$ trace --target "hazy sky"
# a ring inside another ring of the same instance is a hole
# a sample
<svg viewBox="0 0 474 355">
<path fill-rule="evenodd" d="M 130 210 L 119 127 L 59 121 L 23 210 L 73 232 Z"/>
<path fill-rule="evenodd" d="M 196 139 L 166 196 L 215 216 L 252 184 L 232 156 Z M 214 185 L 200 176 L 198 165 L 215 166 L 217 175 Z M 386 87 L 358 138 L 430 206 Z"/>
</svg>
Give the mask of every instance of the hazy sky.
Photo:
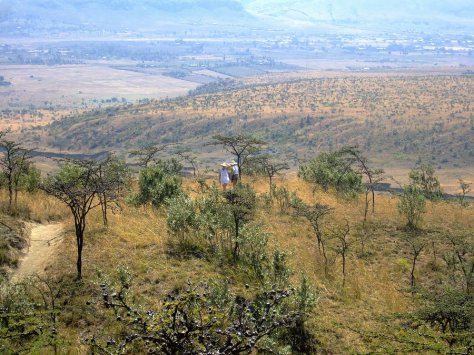
<svg viewBox="0 0 474 355">
<path fill-rule="evenodd" d="M 27 22 L 86 22 L 104 25 L 106 18 L 108 26 L 115 24 L 119 27 L 123 24 L 151 24 L 155 21 L 171 21 L 183 19 L 200 21 L 201 24 L 218 22 L 231 25 L 235 23 L 250 23 L 254 21 L 271 26 L 284 26 L 301 27 L 310 26 L 323 22 L 333 22 L 339 25 L 373 23 L 400 25 L 408 30 L 412 26 L 454 28 L 474 29 L 474 0 L 87 0 L 0 0 L 0 22 L 13 19 L 16 23 Z"/>
</svg>

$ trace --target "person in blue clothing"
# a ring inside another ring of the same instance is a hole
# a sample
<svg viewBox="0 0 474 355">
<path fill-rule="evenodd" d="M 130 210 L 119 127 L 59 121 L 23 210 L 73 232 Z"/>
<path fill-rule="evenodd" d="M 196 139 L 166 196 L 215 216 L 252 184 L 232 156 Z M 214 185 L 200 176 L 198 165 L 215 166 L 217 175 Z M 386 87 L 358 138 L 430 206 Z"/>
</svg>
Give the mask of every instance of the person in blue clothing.
<svg viewBox="0 0 474 355">
<path fill-rule="evenodd" d="M 233 161 L 229 164 L 233 167 L 232 168 L 231 180 L 233 187 L 235 187 L 239 179 L 239 169 L 238 164 L 234 161 Z"/>
<path fill-rule="evenodd" d="M 230 180 L 229 173 L 227 169 L 228 168 L 228 164 L 226 163 L 222 163 L 221 166 L 221 168 L 219 172 L 219 180 L 221 185 L 223 189 L 223 191 L 226 191 L 227 185 L 229 184 Z"/>
</svg>

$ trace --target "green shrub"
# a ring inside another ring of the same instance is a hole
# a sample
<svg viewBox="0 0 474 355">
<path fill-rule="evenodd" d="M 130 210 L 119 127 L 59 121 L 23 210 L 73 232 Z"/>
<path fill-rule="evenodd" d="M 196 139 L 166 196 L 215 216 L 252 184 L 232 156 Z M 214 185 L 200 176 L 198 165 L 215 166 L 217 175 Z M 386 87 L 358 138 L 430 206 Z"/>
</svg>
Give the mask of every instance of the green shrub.
<svg viewBox="0 0 474 355">
<path fill-rule="evenodd" d="M 334 188 L 336 192 L 345 196 L 353 196 L 362 190 L 362 178 L 361 174 L 354 170 L 348 162 L 343 157 L 341 152 L 324 153 L 320 154 L 306 165 L 301 165 L 299 168 L 298 176 L 309 183 L 321 186 L 326 191 L 330 188 Z"/>
<path fill-rule="evenodd" d="M 405 187 L 403 192 L 398 203 L 398 209 L 400 214 L 404 216 L 407 220 L 407 227 L 411 229 L 417 229 L 422 220 L 423 214 L 425 211 L 425 207 L 426 203 L 424 194 L 417 187 L 413 185 L 409 185 Z"/>
<path fill-rule="evenodd" d="M 414 186 L 423 194 L 425 198 L 432 200 L 440 199 L 443 195 L 441 189 L 439 180 L 434 173 L 434 169 L 431 165 L 427 164 L 421 164 L 419 167 L 415 168 L 410 171 L 409 176 L 411 182 L 410 184 Z"/>
<path fill-rule="evenodd" d="M 150 203 L 155 207 L 160 207 L 167 200 L 181 193 L 181 178 L 175 174 L 174 168 L 167 165 L 167 163 L 163 163 L 161 164 L 157 164 L 146 168 L 140 172 L 139 179 L 139 190 L 137 194 L 131 198 L 131 202 L 137 205 L 141 205 Z"/>
<path fill-rule="evenodd" d="M 162 301 L 162 305 L 157 309 L 147 309 L 143 306 L 134 306 L 128 298 L 128 288 L 111 286 L 105 282 L 101 285 L 103 302 L 106 308 L 113 310 L 113 317 L 121 326 L 116 334 L 102 334 L 84 339 L 90 346 L 92 352 L 107 353 L 134 353 L 195 354 L 203 353 L 220 354 L 229 354 L 250 353 L 260 346 L 263 339 L 274 336 L 280 343 L 278 332 L 292 326 L 296 320 L 302 316 L 294 306 L 294 290 L 275 290 L 259 293 L 252 299 L 233 294 L 225 284 L 214 291 L 208 284 L 189 285 L 184 289 L 169 293 Z M 277 344 L 283 346 L 288 344 Z"/>
</svg>

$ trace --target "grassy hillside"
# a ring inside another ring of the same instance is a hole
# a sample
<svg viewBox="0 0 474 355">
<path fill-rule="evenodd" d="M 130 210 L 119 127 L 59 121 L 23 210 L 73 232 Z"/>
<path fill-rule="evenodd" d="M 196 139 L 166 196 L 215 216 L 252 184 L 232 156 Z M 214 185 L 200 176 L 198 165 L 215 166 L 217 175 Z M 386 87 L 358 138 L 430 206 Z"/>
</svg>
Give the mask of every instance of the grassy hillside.
<svg viewBox="0 0 474 355">
<path fill-rule="evenodd" d="M 270 235 L 265 249 L 270 253 L 277 248 L 284 253 L 290 273 L 290 283 L 297 286 L 303 274 L 307 277 L 318 300 L 306 323 L 318 353 L 414 352 L 419 353 L 448 352 L 450 335 L 432 328 L 413 315 L 425 306 L 428 291 L 450 289 L 463 290 L 464 280 L 458 265 L 449 262 L 455 248 L 452 241 L 459 237 L 472 246 L 474 227 L 474 208 L 446 202 L 429 203 L 420 229 L 413 233 L 405 228 L 406 220 L 397 213 L 397 197 L 388 195 L 377 196 L 375 214 L 363 225 L 363 199 L 343 200 L 318 190 L 314 194 L 311 187 L 293 178 L 282 178 L 276 182 L 279 187 L 295 193 L 307 203 L 326 204 L 335 210 L 321 224 L 327 237 L 326 251 L 329 262 L 326 269 L 323 255 L 318 248 L 313 229 L 305 219 L 296 216 L 291 208 L 281 208 L 277 198 L 271 207 L 263 194 L 267 191 L 268 182 L 263 179 L 252 179 L 254 187 L 261 199 L 252 223 L 258 223 Z M 169 233 L 166 220 L 169 209 L 136 208 L 124 205 L 122 212 L 109 216 L 109 227 L 103 227 L 99 211 L 90 216 L 86 233 L 83 282 L 79 284 L 72 282 L 75 268 L 75 240 L 73 236 L 73 225 L 69 223 L 69 233 L 56 260 L 52 260 L 47 279 L 60 291 L 57 296 L 59 319 L 56 327 L 61 340 L 61 349 L 73 353 L 86 353 L 87 348 L 80 340 L 93 334 L 100 338 L 124 329 L 114 322 L 112 313 L 100 305 L 101 292 L 99 285 L 104 280 L 112 284 L 116 281 L 118 267 L 125 268 L 133 276 L 130 282 L 133 299 L 145 308 L 159 308 L 162 298 L 168 293 L 202 281 L 210 283 L 226 280 L 233 291 L 246 296 L 265 286 L 259 283 L 252 268 L 245 261 L 233 262 L 222 255 L 176 254 L 176 237 Z M 349 226 L 346 276 L 343 284 L 342 261 L 337 236 L 347 222 Z M 410 272 L 412 264 L 414 239 L 423 246 L 417 261 L 415 271 L 416 288 L 410 288 Z M 207 196 L 195 181 L 185 181 L 185 191 L 196 199 Z M 454 343 L 452 350 L 464 353 L 467 345 Z M 472 249 L 464 256 L 473 258 Z"/>
<path fill-rule="evenodd" d="M 149 143 L 177 143 L 182 147 L 194 149 L 197 154 L 204 157 L 212 152 L 201 144 L 209 140 L 213 134 L 251 132 L 264 138 L 273 146 L 278 146 L 280 153 L 289 153 L 303 158 L 323 150 L 336 149 L 344 145 L 358 145 L 370 156 L 392 166 L 398 161 L 413 162 L 419 157 L 436 165 L 464 167 L 474 162 L 473 138 L 474 120 L 472 108 L 474 80 L 472 76 L 452 75 L 414 76 L 380 76 L 355 75 L 345 77 L 308 79 L 281 83 L 264 83 L 213 93 L 159 101 L 152 100 L 139 104 L 128 104 L 120 107 L 91 111 L 59 120 L 44 128 L 38 128 L 22 134 L 22 138 L 32 146 L 76 151 L 109 150 L 124 151 Z"/>
</svg>

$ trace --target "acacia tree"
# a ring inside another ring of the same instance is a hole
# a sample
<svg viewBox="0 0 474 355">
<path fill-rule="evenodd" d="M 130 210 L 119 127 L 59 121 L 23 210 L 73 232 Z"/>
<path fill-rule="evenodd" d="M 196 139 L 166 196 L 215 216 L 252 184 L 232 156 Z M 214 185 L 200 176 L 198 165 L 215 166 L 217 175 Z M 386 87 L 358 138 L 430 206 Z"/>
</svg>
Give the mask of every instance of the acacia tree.
<svg viewBox="0 0 474 355">
<path fill-rule="evenodd" d="M 319 155 L 308 163 L 299 167 L 298 176 L 307 182 L 313 184 L 313 186 L 319 185 L 326 191 L 331 187 L 344 196 L 353 196 L 361 190 L 362 180 L 361 173 L 352 167 L 353 159 L 348 159 L 343 151 L 337 151 L 335 152 L 324 152 Z"/>
<path fill-rule="evenodd" d="M 234 237 L 232 251 L 233 260 L 237 260 L 239 256 L 241 242 L 240 237 L 240 233 L 244 224 L 250 220 L 255 212 L 256 206 L 256 194 L 250 186 L 242 184 L 238 184 L 236 188 L 225 192 L 224 195 L 228 203 L 227 208 L 234 224 Z"/>
<path fill-rule="evenodd" d="M 101 206 L 101 201 L 100 196 L 110 196 L 116 191 L 117 187 L 115 179 L 109 179 L 107 174 L 108 170 L 104 168 L 104 162 L 99 162 L 88 160 L 83 161 L 77 160 L 71 160 L 62 164 L 58 172 L 48 177 L 43 183 L 42 188 L 45 192 L 66 204 L 70 209 L 74 219 L 75 230 L 77 249 L 77 278 L 79 281 L 82 277 L 82 254 L 84 243 L 84 233 L 86 226 L 86 219 L 89 212 L 96 207 Z"/>
<path fill-rule="evenodd" d="M 431 165 L 427 164 L 422 164 L 417 168 L 415 168 L 410 171 L 409 176 L 412 185 L 416 186 L 423 194 L 427 198 L 431 200 L 438 199 L 442 197 L 442 193 L 439 180 L 435 173 L 434 169 Z"/>
<path fill-rule="evenodd" d="M 405 186 L 405 187 L 403 192 L 398 203 L 398 209 L 400 214 L 405 216 L 407 220 L 407 227 L 412 230 L 417 229 L 422 219 L 425 208 L 426 203 L 425 198 L 423 194 L 416 186 L 412 185 Z"/>
<path fill-rule="evenodd" d="M 342 272 L 343 276 L 342 287 L 345 288 L 346 276 L 346 267 L 347 263 L 346 262 L 347 257 L 350 247 L 349 235 L 350 229 L 350 225 L 348 221 L 349 220 L 345 220 L 345 226 L 333 231 L 334 236 L 338 243 L 335 249 L 336 253 L 341 256 L 342 260 Z"/>
<path fill-rule="evenodd" d="M 456 235 L 448 234 L 447 238 L 451 247 L 450 258 L 446 255 L 443 259 L 452 266 L 454 270 L 459 269 L 463 275 L 464 281 L 464 287 L 467 294 L 474 294 L 474 245 L 467 235 Z"/>
<path fill-rule="evenodd" d="M 372 200 L 372 213 L 376 212 L 375 211 L 375 186 L 383 180 L 384 169 L 374 169 L 369 166 L 369 162 L 368 160 L 357 147 L 347 147 L 340 150 L 341 154 L 345 154 L 352 158 L 357 166 L 359 171 L 365 178 L 365 203 L 364 218 L 364 222 L 366 222 L 370 202 L 369 199 L 369 194 L 371 194 Z"/>
<path fill-rule="evenodd" d="M 110 155 L 103 161 L 97 165 L 96 176 L 98 184 L 98 189 L 97 193 L 102 211 L 103 223 L 106 227 L 108 223 L 108 207 L 113 204 L 117 208 L 119 199 L 123 194 L 124 190 L 129 183 L 130 179 L 130 172 L 125 162 L 111 155 Z"/>
<path fill-rule="evenodd" d="M 232 136 L 228 135 L 213 135 L 213 141 L 207 145 L 222 145 L 224 149 L 236 157 L 236 161 L 239 169 L 240 174 L 242 175 L 242 167 L 245 160 L 250 154 L 254 153 L 262 146 L 266 144 L 266 142 L 260 139 L 250 135 L 245 135 L 241 134 Z"/>
<path fill-rule="evenodd" d="M 102 354 L 130 353 L 171 354 L 251 354 L 257 349 L 269 352 L 262 340 L 285 330 L 293 328 L 298 320 L 304 323 L 304 318 L 312 306 L 309 293 L 304 294 L 299 290 L 274 290 L 257 294 L 253 300 L 232 294 L 226 287 L 218 300 L 217 291 L 205 284 L 194 286 L 189 284 L 187 288 L 167 295 L 158 310 L 147 310 L 134 306 L 128 298 L 130 284 L 127 279 L 127 285 L 111 286 L 106 283 L 101 284 L 103 304 L 106 308 L 114 311 L 114 318 L 119 322 L 121 331 L 114 336 L 86 336 L 84 341 L 91 346 L 91 352 Z"/>
<path fill-rule="evenodd" d="M 260 160 L 261 166 L 263 171 L 268 178 L 269 180 L 270 195 L 272 195 L 272 188 L 273 184 L 272 180 L 276 175 L 280 174 L 281 171 L 290 169 L 287 163 L 281 162 L 274 160 L 267 156 L 263 156 Z"/>
<path fill-rule="evenodd" d="M 195 177 L 198 172 L 199 174 L 197 165 L 198 163 L 197 156 L 189 152 L 185 151 L 179 151 L 175 153 L 184 161 L 190 164 L 193 169 L 193 177 L 194 175 Z"/>
<path fill-rule="evenodd" d="M 415 284 L 415 274 L 416 264 L 419 256 L 426 246 L 427 242 L 425 238 L 421 234 L 416 231 L 412 231 L 403 237 L 409 247 L 411 252 L 412 262 L 410 274 L 410 285 L 413 291 L 414 290 Z"/>
<path fill-rule="evenodd" d="M 469 205 L 468 204 L 465 198 L 467 194 L 471 191 L 471 185 L 472 184 L 468 183 L 462 179 L 458 179 L 460 190 L 461 188 L 461 192 L 457 194 L 459 195 L 461 205 L 465 207 Z"/>
<path fill-rule="evenodd" d="M 158 153 L 165 150 L 170 144 L 157 145 L 159 144 L 149 144 L 140 149 L 130 151 L 129 155 L 136 158 L 138 161 L 138 165 L 143 168 L 147 168 L 150 163 L 156 161 Z"/>
<path fill-rule="evenodd" d="M 323 222 L 326 216 L 332 213 L 334 209 L 327 205 L 317 203 L 314 205 L 310 205 L 306 204 L 299 199 L 295 199 L 292 203 L 292 206 L 295 210 L 296 215 L 306 218 L 311 225 L 316 236 L 318 248 L 324 259 L 325 265 L 325 274 L 328 275 L 328 269 L 329 261 L 328 256 L 326 250 L 326 240 L 323 229 Z"/>
<path fill-rule="evenodd" d="M 29 160 L 31 157 L 28 150 L 22 148 L 21 144 L 11 141 L 3 139 L 0 139 L 0 148 L 3 150 L 3 156 L 0 160 L 0 165 L 7 184 L 9 195 L 9 207 L 11 210 L 13 203 L 17 203 L 17 196 L 21 179 L 23 175 L 27 175 L 30 168 L 32 166 Z M 3 136 L 5 132 L 0 132 L 0 138 Z"/>
</svg>

